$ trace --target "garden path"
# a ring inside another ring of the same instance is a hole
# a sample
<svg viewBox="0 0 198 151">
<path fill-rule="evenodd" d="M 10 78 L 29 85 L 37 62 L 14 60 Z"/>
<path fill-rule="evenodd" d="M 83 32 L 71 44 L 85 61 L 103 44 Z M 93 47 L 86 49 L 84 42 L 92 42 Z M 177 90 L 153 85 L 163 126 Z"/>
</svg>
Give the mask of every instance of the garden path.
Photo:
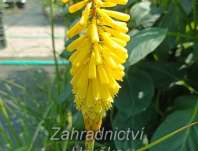
<svg viewBox="0 0 198 151">
<path fill-rule="evenodd" d="M 20 10 L 16 8 L 15 8 L 11 10 L 5 10 L 4 13 L 4 21 L 6 38 L 7 42 L 7 46 L 4 50 L 0 50 L 0 59 L 17 58 L 23 59 L 24 58 L 34 58 L 38 59 L 47 58 L 51 58 L 53 54 L 52 53 L 50 29 L 50 26 L 49 19 L 45 14 L 43 10 L 41 0 L 28 0 L 26 8 L 24 10 Z M 56 46 L 58 52 L 62 51 L 64 47 L 64 26 L 57 23 L 55 28 Z"/>
</svg>

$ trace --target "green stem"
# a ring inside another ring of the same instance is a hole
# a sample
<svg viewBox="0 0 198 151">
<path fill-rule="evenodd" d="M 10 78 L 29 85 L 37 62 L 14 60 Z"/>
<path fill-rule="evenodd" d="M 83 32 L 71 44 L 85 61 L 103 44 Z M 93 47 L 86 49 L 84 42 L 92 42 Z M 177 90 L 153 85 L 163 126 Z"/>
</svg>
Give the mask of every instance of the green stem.
<svg viewBox="0 0 198 151">
<path fill-rule="evenodd" d="M 185 38 L 191 40 L 198 38 L 196 37 L 195 37 L 188 35 L 177 32 L 168 32 L 168 36 L 173 36 L 175 37 L 179 36 L 181 38 Z"/>
<path fill-rule="evenodd" d="M 55 63 L 55 67 L 57 78 L 60 79 L 59 69 L 57 56 L 56 55 L 56 51 L 55 38 L 55 34 L 54 30 L 55 32 L 54 28 L 55 30 L 54 26 L 55 28 L 54 21 L 54 9 L 53 2 L 55 1 L 51 0 L 50 1 L 50 12 L 51 26 L 51 35 L 52 45 L 53 55 Z"/>
<path fill-rule="evenodd" d="M 67 129 L 70 130 L 72 129 L 72 112 L 68 110 L 67 113 L 66 118 L 67 116 L 67 126 L 68 124 Z M 66 142 L 64 142 L 62 151 L 67 151 L 69 143 L 69 140 L 66 140 Z"/>
<path fill-rule="evenodd" d="M 172 137 L 180 132 L 185 131 L 183 130 L 189 129 L 189 128 L 198 124 L 198 122 L 193 122 L 195 123 L 192 123 L 176 130 L 168 134 L 153 142 L 135 151 L 144 151 L 153 147 L 154 146 L 155 146 L 163 142 Z"/>
<path fill-rule="evenodd" d="M 162 117 L 164 116 L 164 115 L 160 108 L 160 98 L 161 92 L 159 92 L 161 91 L 157 92 L 156 99 L 156 106 L 155 107 L 158 114 Z"/>
<path fill-rule="evenodd" d="M 94 151 L 94 148 L 95 140 L 86 140 L 85 145 L 85 147 L 86 151 Z"/>
<path fill-rule="evenodd" d="M 39 122 L 36 129 L 31 142 L 29 147 L 28 151 L 32 151 L 33 146 L 36 140 L 41 129 L 42 125 L 47 117 L 50 111 L 53 106 L 53 104 L 50 104 L 46 110 L 41 121 Z"/>
<path fill-rule="evenodd" d="M 183 81 L 183 83 L 184 87 L 188 89 L 191 93 L 198 95 L 198 91 L 196 90 L 189 84 L 185 81 Z"/>
<path fill-rule="evenodd" d="M 0 136 L 1 136 L 4 141 L 5 139 L 5 143 L 6 142 L 10 145 L 14 146 L 14 144 L 11 139 L 7 134 L 6 132 L 3 132 L 4 130 L 2 123 L 0 123 L 0 133 L 1 131 Z"/>
<path fill-rule="evenodd" d="M 197 23 L 198 25 L 197 18 L 198 20 L 197 13 L 197 2 L 198 4 L 197 0 L 193 0 L 192 5 L 193 11 L 194 25 L 195 26 L 194 29 L 195 27 L 194 31 L 197 31 Z"/>
<path fill-rule="evenodd" d="M 193 113 L 192 118 L 191 118 L 189 123 L 192 123 L 195 119 L 198 113 L 198 103 L 197 101 L 195 108 L 195 109 Z M 192 129 L 187 129 L 186 133 L 185 138 L 183 141 L 183 144 L 181 150 L 184 151 L 185 145 L 186 140 L 187 141 L 189 134 L 191 130 Z"/>
<path fill-rule="evenodd" d="M 0 99 L 0 113 L 2 113 L 2 115 L 3 121 L 4 119 L 7 125 L 9 135 L 11 140 L 12 140 L 12 137 L 17 144 L 18 145 L 22 145 L 21 141 L 18 136 L 19 136 L 16 131 L 16 129 L 13 124 L 12 120 L 9 115 L 7 111 L 6 106 L 1 98 Z"/>
</svg>

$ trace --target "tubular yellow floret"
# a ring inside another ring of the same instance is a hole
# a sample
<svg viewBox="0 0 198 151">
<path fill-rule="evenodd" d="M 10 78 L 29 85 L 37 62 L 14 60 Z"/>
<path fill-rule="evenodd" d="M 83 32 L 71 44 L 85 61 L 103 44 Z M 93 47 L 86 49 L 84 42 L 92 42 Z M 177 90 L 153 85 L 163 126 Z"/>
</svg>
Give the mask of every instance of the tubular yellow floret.
<svg viewBox="0 0 198 151">
<path fill-rule="evenodd" d="M 96 60 L 95 60 L 97 65 L 102 64 L 102 59 L 100 49 L 100 47 L 98 43 L 96 43 L 96 45 L 95 43 L 93 47 L 95 54 Z"/>
<path fill-rule="evenodd" d="M 67 33 L 67 35 L 70 39 L 71 38 L 80 33 L 83 29 L 83 26 L 79 23 L 81 22 L 77 22 Z"/>
<path fill-rule="evenodd" d="M 127 42 L 123 40 L 118 38 L 112 37 L 112 39 L 115 43 L 116 42 L 123 47 L 125 47 L 127 44 Z"/>
<path fill-rule="evenodd" d="M 115 11 L 107 10 L 103 10 L 105 9 L 101 10 L 104 11 L 108 16 L 109 14 L 109 16 L 122 21 L 129 21 L 130 17 L 130 15 L 123 13 Z"/>
<path fill-rule="evenodd" d="M 89 79 L 95 79 L 96 77 L 96 65 L 95 58 L 95 54 L 93 51 L 92 53 L 89 65 L 89 76 L 88 74 Z"/>
<path fill-rule="evenodd" d="M 102 2 L 101 5 L 101 7 L 105 7 L 103 8 L 108 7 L 106 8 L 110 7 L 114 7 L 118 4 L 110 2 Z"/>
<path fill-rule="evenodd" d="M 127 42 L 130 40 L 130 36 L 129 36 L 126 34 L 115 30 L 107 27 L 104 27 L 104 30 L 109 33 L 113 36 L 114 36 L 123 40 Z"/>
<path fill-rule="evenodd" d="M 113 20 L 108 14 L 103 11 L 99 9 L 97 11 L 101 18 L 100 19 L 103 24 L 110 26 L 114 29 L 118 30 L 122 32 L 128 32 L 128 29 L 126 23 Z"/>
<path fill-rule="evenodd" d="M 109 1 L 114 3 L 123 5 L 127 4 L 128 0 L 107 0 L 105 1 Z"/>
<path fill-rule="evenodd" d="M 94 19 L 96 18 L 92 19 L 92 21 L 89 27 L 87 28 L 90 28 L 91 39 L 93 43 L 98 43 L 99 41 L 99 36 L 97 27 L 96 23 L 96 19 Z"/>
<path fill-rule="evenodd" d="M 73 4 L 73 5 L 69 7 L 69 12 L 72 13 L 73 13 L 81 9 L 87 4 L 88 0 L 84 0 L 79 2 L 75 4 Z"/>
<path fill-rule="evenodd" d="M 106 8 L 113 7 L 117 5 L 123 5 L 127 3 L 127 0 L 84 0 L 72 5 L 68 10 L 72 13 L 84 8 L 80 21 L 75 24 L 67 33 L 69 38 L 79 35 L 80 36 L 67 46 L 68 51 L 73 52 L 69 59 L 72 64 L 71 73 L 73 78 L 71 82 L 73 88 L 73 92 L 75 96 L 75 102 L 78 110 L 82 111 L 85 126 L 86 130 L 91 130 L 96 131 L 100 129 L 102 121 L 102 119 L 105 115 L 106 111 L 110 109 L 112 105 L 114 97 L 118 92 L 120 88 L 119 81 L 123 81 L 124 71 L 124 66 L 122 65 L 126 60 L 128 56 L 127 51 L 124 47 L 125 47 L 130 38 L 127 34 L 128 30 L 126 22 L 130 19 L 129 15 L 115 11 L 104 9 Z"/>
<path fill-rule="evenodd" d="M 80 24 L 86 26 L 88 22 L 89 17 L 91 9 L 92 3 L 88 3 L 84 11 L 83 12 L 82 16 L 80 20 Z"/>
<path fill-rule="evenodd" d="M 68 45 L 66 49 L 68 50 L 66 51 L 70 51 L 70 52 L 78 48 L 81 44 L 85 42 L 85 44 L 87 40 L 88 40 L 86 36 L 84 35 L 80 37 L 75 40 L 70 44 Z"/>
</svg>

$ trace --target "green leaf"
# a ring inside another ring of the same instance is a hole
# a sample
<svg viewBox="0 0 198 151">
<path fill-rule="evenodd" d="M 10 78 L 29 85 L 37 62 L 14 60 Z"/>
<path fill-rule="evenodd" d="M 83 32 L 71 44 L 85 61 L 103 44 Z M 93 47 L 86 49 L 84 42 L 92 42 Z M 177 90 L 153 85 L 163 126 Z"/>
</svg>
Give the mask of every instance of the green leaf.
<svg viewBox="0 0 198 151">
<path fill-rule="evenodd" d="M 122 88 L 117 98 L 116 99 L 116 105 L 120 112 L 125 113 L 127 117 L 128 116 L 131 116 L 139 113 L 146 110 L 146 108 L 150 105 L 152 98 L 154 94 L 154 87 L 153 82 L 150 76 L 146 73 L 142 71 L 134 69 L 130 69 L 127 74 L 126 78 L 123 84 L 122 83 Z"/>
<path fill-rule="evenodd" d="M 118 112 L 113 119 L 112 125 L 115 132 L 115 130 L 122 130 L 127 131 L 128 127 L 129 128 L 134 130 L 134 132 L 138 131 L 138 127 L 137 129 L 138 126 L 140 130 L 146 125 L 144 125 L 144 121 L 145 119 L 140 118 L 142 119 L 139 121 L 135 121 L 139 119 L 137 116 L 128 118 L 125 118 L 125 115 L 119 112 Z M 118 140 L 114 140 L 115 145 L 118 150 L 120 149 L 121 150 L 135 149 L 141 146 L 142 144 L 142 140 L 139 138 L 135 140 L 133 138 L 129 138 L 131 139 L 127 141 L 127 140 L 122 141 Z"/>
<path fill-rule="evenodd" d="M 189 83 L 193 88 L 198 89 L 198 77 L 197 79 L 198 71 L 198 62 L 197 62 L 194 64 L 189 68 L 187 78 L 189 79 Z"/>
<path fill-rule="evenodd" d="M 147 27 L 151 27 L 159 18 L 161 14 L 161 13 L 160 9 L 151 4 L 151 2 L 149 1 L 142 1 L 144 2 L 140 2 L 136 4 L 131 8 L 130 13 L 134 22 L 136 27 L 141 27 L 139 26 Z"/>
<path fill-rule="evenodd" d="M 138 69 L 144 70 L 146 72 L 151 76 L 155 85 L 155 87 L 160 88 L 167 88 L 169 87 L 171 83 L 179 81 L 183 79 L 184 79 L 185 71 L 180 69 L 180 65 L 175 63 L 168 63 L 150 62 L 143 62 L 137 65 Z"/>
<path fill-rule="evenodd" d="M 165 141 L 160 144 L 153 147 L 150 151 L 166 151 L 164 150 L 173 151 L 197 151 L 197 147 L 198 145 L 197 141 L 198 133 L 198 126 L 195 126 L 188 129 L 177 134 L 166 141 Z M 153 141 L 175 130 L 191 123 L 196 122 L 198 121 L 198 101 L 195 105 L 192 109 L 184 110 L 179 110 L 174 112 L 166 118 L 166 119 L 160 126 L 155 133 L 153 137 Z M 196 97 L 196 100 L 197 102 L 198 100 L 197 99 Z"/>
<path fill-rule="evenodd" d="M 192 0 L 180 0 L 181 5 L 185 12 L 185 13 L 189 15 L 192 10 Z"/>
<path fill-rule="evenodd" d="M 147 133 L 146 131 L 153 126 L 150 123 L 157 121 L 156 115 L 157 115 L 155 111 L 153 106 L 150 106 L 147 110 L 135 115 L 136 116 L 131 116 L 127 118 L 126 115 L 118 111 L 113 117 L 112 124 L 113 129 L 115 132 L 115 130 L 119 132 L 121 130 L 127 131 L 128 129 L 133 130 L 134 134 L 136 134 L 137 137 L 136 138 L 131 136 L 128 140 L 121 140 L 123 141 L 116 139 L 117 140 L 113 140 L 117 150 L 121 150 L 125 151 L 130 150 L 130 151 L 134 150 L 138 148 L 142 145 L 144 141 L 143 137 L 140 136 L 142 132 L 145 137 Z M 139 134 L 137 134 L 138 132 L 139 130 Z"/>
<path fill-rule="evenodd" d="M 167 28 L 169 33 L 173 33 L 177 35 L 176 36 L 167 36 L 162 45 L 157 53 L 159 58 L 165 58 L 166 60 L 167 56 L 165 56 L 170 54 L 168 52 L 171 50 L 169 49 L 173 49 L 177 47 L 177 41 L 178 41 L 182 38 L 176 33 L 185 33 L 186 24 L 185 24 L 187 20 L 187 17 L 185 17 L 185 13 L 182 10 L 180 6 L 177 5 L 180 4 L 175 1 L 169 1 L 168 4 L 168 10 L 165 10 L 164 14 L 158 23 L 159 23 L 159 27 L 163 28 Z"/>
<path fill-rule="evenodd" d="M 136 63 L 144 58 L 150 53 L 152 52 L 159 46 L 166 36 L 167 31 L 166 29 L 156 28 L 149 28 L 144 30 L 143 30 L 139 32 L 134 36 L 132 41 L 128 44 L 128 50 L 129 56 L 128 61 L 126 65 L 128 67 L 135 64 Z"/>
<path fill-rule="evenodd" d="M 76 129 L 77 130 L 83 130 L 84 128 L 84 124 L 82 114 L 79 112 L 75 112 L 74 114 L 73 112 L 72 121 L 72 128 Z"/>
<path fill-rule="evenodd" d="M 132 4 L 136 2 L 137 1 L 139 0 L 132 0 L 128 1 L 129 2 L 125 5 L 119 5 L 115 7 L 115 10 L 120 11 L 125 11 L 125 10 L 130 8 Z"/>
<path fill-rule="evenodd" d="M 72 98 L 73 100 L 72 93 L 72 89 L 70 84 L 69 83 L 65 84 L 65 85 L 63 89 L 58 97 L 57 101 L 58 100 L 60 102 L 57 102 L 61 104 L 64 103 L 66 100 L 67 102 L 71 100 L 70 98 Z"/>
<path fill-rule="evenodd" d="M 15 148 L 15 151 L 27 151 L 28 145 L 20 147 L 19 148 Z"/>
<path fill-rule="evenodd" d="M 70 52 L 65 49 L 61 52 L 60 57 L 61 57 L 65 59 L 65 58 L 68 59 L 69 59 L 70 55 L 71 57 L 72 52 Z M 75 36 L 70 39 L 66 40 L 65 41 L 65 47 L 66 49 L 69 44 L 70 44 L 80 36 Z"/>
<path fill-rule="evenodd" d="M 193 47 L 193 52 L 194 60 L 197 61 L 198 61 L 198 43 L 195 43 Z"/>
<path fill-rule="evenodd" d="M 196 105 L 198 98 L 196 95 L 187 95 L 185 96 L 180 96 L 177 98 L 176 99 L 174 102 L 174 106 L 176 109 L 183 110 L 187 109 L 192 108 Z"/>
</svg>

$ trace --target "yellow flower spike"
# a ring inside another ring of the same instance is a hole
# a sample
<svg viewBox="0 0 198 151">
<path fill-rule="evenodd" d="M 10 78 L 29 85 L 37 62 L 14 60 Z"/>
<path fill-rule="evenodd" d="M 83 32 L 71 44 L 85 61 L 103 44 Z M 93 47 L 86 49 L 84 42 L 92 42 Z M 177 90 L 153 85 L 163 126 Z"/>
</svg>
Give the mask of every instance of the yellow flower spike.
<svg viewBox="0 0 198 151">
<path fill-rule="evenodd" d="M 119 81 L 123 81 L 124 71 L 124 66 L 122 65 L 126 60 L 128 56 L 127 52 L 128 51 L 124 48 L 131 37 L 127 35 L 128 29 L 126 22 L 130 19 L 130 16 L 126 14 L 110 10 L 106 10 L 105 8 L 113 7 L 120 4 L 122 5 L 127 3 L 127 0 L 83 0 L 77 3 L 70 6 L 69 11 L 72 13 L 77 11 L 83 8 L 81 19 L 67 32 L 69 39 L 77 35 L 80 36 L 72 42 L 67 46 L 67 51 L 72 52 L 70 59 L 72 65 L 71 72 L 72 78 L 71 82 L 75 99 L 76 106 L 82 113 L 86 130 L 90 130 L 97 132 L 100 128 L 102 123 L 102 119 L 107 111 L 112 107 L 113 100 L 115 96 L 118 92 L 120 88 Z M 86 146 L 88 151 L 92 151 L 93 149 L 94 139 L 89 140 L 87 137 Z"/>
</svg>

